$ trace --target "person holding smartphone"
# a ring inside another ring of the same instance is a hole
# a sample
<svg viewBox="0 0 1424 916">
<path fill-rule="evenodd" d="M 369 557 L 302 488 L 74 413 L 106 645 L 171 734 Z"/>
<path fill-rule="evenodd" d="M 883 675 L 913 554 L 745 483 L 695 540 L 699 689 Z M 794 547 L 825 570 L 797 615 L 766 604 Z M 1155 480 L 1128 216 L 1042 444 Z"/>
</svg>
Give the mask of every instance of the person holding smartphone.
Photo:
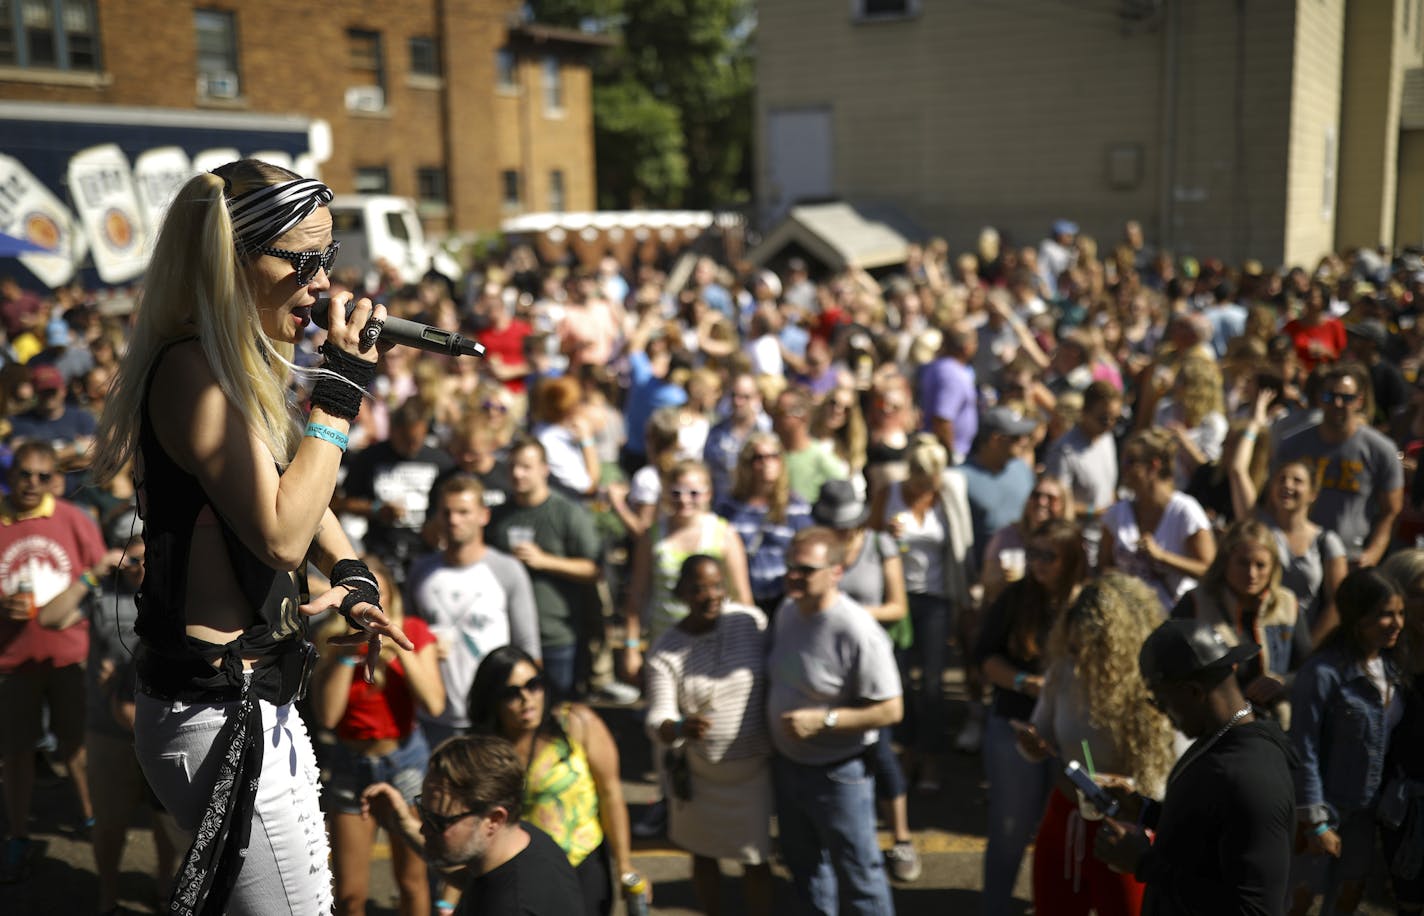
<svg viewBox="0 0 1424 916">
<path fill-rule="evenodd" d="M 1248 643 L 1231 647 L 1215 628 L 1198 620 L 1172 619 L 1158 627 L 1143 644 L 1137 661 L 1152 704 L 1163 712 L 1176 728 L 1193 741 L 1167 776 L 1165 797 L 1158 803 L 1117 787 L 1121 808 L 1117 818 L 1107 818 L 1096 836 L 1094 855 L 1113 869 L 1145 883 L 1142 912 L 1154 916 L 1198 914 L 1280 914 L 1284 911 L 1296 814 L 1292 775 L 1295 753 L 1276 723 L 1255 716 L 1234 674 L 1237 666 L 1255 657 L 1259 648 Z M 1155 830 L 1155 842 L 1145 831 Z"/>
</svg>

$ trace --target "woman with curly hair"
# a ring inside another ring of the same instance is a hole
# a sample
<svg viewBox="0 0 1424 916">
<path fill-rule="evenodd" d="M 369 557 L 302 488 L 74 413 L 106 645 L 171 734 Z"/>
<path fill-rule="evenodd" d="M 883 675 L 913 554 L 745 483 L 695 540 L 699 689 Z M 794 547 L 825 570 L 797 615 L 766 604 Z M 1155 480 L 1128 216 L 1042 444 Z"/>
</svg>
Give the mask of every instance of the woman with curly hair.
<svg viewBox="0 0 1424 916">
<path fill-rule="evenodd" d="M 1135 432 L 1122 447 L 1119 484 L 1133 495 L 1112 505 L 1104 515 L 1099 568 L 1116 568 L 1141 578 L 1156 590 L 1163 614 L 1196 584 L 1216 555 L 1215 541 L 1209 520 L 1197 500 L 1177 490 L 1173 482 L 1172 463 L 1175 447 L 1171 433 L 1156 428 Z"/>
<path fill-rule="evenodd" d="M 1174 477 L 1178 487 L 1185 489 L 1198 467 L 1220 460 L 1229 424 L 1224 414 L 1223 379 L 1215 363 L 1209 360 L 1191 357 L 1183 361 L 1177 371 L 1169 397 L 1158 403 L 1154 417 L 1154 425 L 1172 432 L 1179 447 Z"/>
<path fill-rule="evenodd" d="M 1174 758 L 1173 737 L 1169 722 L 1153 707 L 1138 665 L 1139 649 L 1160 621 L 1148 586 L 1133 576 L 1111 573 L 1086 586 L 1049 633 L 1047 648 L 1048 667 L 1030 725 L 1019 726 L 1021 750 L 1033 760 L 1055 756 L 1055 768 L 1074 760 L 1105 784 L 1134 784 L 1142 794 L 1160 799 Z M 1035 911 L 1042 916 L 1095 912 L 1101 916 L 1121 916 L 1140 912 L 1143 887 L 1132 875 L 1114 872 L 1090 854 L 1102 815 L 1080 802 L 1063 779 L 1051 794 L 1035 842 L 1033 881 Z"/>
</svg>

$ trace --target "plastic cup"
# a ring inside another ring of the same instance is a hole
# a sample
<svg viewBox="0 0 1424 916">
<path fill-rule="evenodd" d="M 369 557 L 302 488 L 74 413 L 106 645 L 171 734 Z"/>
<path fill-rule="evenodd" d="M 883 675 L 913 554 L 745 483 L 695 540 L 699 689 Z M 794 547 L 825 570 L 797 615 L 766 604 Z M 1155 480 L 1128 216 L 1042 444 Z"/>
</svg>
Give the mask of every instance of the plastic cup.
<svg viewBox="0 0 1424 916">
<path fill-rule="evenodd" d="M 1003 549 L 999 553 L 1000 564 L 1004 571 L 1005 581 L 1010 582 L 1015 582 L 1023 578 L 1026 570 L 1026 550 L 1019 548 Z"/>
</svg>

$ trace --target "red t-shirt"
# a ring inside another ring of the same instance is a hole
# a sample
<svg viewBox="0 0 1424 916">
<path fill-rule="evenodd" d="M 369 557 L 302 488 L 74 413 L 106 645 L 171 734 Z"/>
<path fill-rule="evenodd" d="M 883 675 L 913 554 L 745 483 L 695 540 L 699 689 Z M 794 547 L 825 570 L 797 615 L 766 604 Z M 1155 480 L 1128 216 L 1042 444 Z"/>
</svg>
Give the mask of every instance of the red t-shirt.
<svg viewBox="0 0 1424 916">
<path fill-rule="evenodd" d="M 15 595 L 22 580 L 27 579 L 33 588 L 36 606 L 41 608 L 70 587 L 82 574 L 100 561 L 106 548 L 99 527 L 85 512 L 67 501 L 47 497 L 41 507 L 25 517 L 13 517 L 8 503 L 0 508 L 0 589 L 6 596 Z M 59 631 L 43 627 L 34 619 L 23 622 L 0 619 L 0 673 L 10 673 L 29 663 L 48 663 L 60 668 L 85 661 L 89 646 L 88 624 L 85 620 Z"/>
<path fill-rule="evenodd" d="M 1332 317 L 1326 317 L 1316 326 L 1307 326 L 1296 320 L 1288 322 L 1282 331 L 1292 339 L 1299 359 L 1307 372 L 1312 371 L 1318 363 L 1336 360 L 1343 354 L 1347 341 L 1347 334 L 1344 326 L 1339 320 Z M 1318 342 L 1335 355 L 1329 357 L 1317 355 L 1311 352 L 1311 341 Z"/>
<path fill-rule="evenodd" d="M 353 677 L 346 709 L 335 730 L 340 737 L 353 740 L 401 739 L 409 735 L 415 724 L 414 700 L 401 661 L 397 657 L 387 666 L 383 686 L 367 684 L 362 676 Z M 436 641 L 424 620 L 407 615 L 400 625 L 417 652 Z"/>
<path fill-rule="evenodd" d="M 477 336 L 477 340 L 486 348 L 486 358 L 494 359 L 505 365 L 516 365 L 525 362 L 524 345 L 525 340 L 532 332 L 532 327 L 522 320 L 514 319 L 504 330 L 486 329 Z M 523 392 L 525 388 L 524 379 L 511 379 L 504 384 L 512 392 Z"/>
</svg>

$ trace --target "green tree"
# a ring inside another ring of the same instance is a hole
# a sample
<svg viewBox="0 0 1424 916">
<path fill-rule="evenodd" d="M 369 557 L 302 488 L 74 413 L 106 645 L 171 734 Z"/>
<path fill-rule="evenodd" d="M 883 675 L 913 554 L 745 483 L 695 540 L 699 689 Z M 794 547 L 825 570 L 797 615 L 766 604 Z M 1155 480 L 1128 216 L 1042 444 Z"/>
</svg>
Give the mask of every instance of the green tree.
<svg viewBox="0 0 1424 916">
<path fill-rule="evenodd" d="M 542 0 L 534 5 L 537 20 L 550 24 L 596 29 L 619 37 L 619 45 L 600 54 L 594 68 L 594 110 L 600 205 L 607 207 L 651 206 L 707 208 L 742 204 L 749 198 L 751 133 L 754 75 L 752 35 L 754 16 L 750 0 Z"/>
</svg>

